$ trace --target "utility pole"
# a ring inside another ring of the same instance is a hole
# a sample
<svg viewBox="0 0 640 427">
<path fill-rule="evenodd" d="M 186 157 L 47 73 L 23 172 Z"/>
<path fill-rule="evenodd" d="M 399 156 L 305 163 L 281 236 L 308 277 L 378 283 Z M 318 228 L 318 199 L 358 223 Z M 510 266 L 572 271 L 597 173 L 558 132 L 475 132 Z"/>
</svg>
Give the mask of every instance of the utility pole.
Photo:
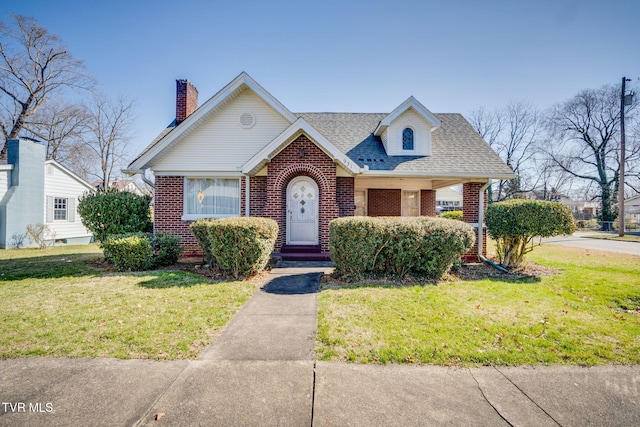
<svg viewBox="0 0 640 427">
<path fill-rule="evenodd" d="M 622 237 L 625 235 L 625 209 L 624 202 L 625 197 L 624 193 L 625 185 L 625 164 L 626 160 L 625 145 L 625 120 L 624 116 L 625 110 L 625 105 L 631 105 L 633 95 L 633 91 L 627 98 L 625 91 L 626 82 L 632 80 L 624 77 L 622 78 L 621 95 L 621 108 L 620 115 L 621 123 L 620 127 L 621 131 L 620 162 L 619 171 L 619 188 L 618 192 L 619 204 L 619 212 L 618 216 L 619 222 L 619 236 Z"/>
</svg>

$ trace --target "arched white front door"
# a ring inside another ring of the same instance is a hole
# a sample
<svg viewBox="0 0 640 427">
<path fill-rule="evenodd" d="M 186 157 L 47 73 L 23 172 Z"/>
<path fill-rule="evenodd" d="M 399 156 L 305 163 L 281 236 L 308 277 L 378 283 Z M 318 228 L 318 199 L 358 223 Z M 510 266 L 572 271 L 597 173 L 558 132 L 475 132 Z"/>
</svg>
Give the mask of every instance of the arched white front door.
<svg viewBox="0 0 640 427">
<path fill-rule="evenodd" d="M 314 180 L 309 177 L 301 176 L 293 179 L 289 184 L 287 188 L 287 244 L 294 245 L 318 245 L 318 187 Z"/>
</svg>

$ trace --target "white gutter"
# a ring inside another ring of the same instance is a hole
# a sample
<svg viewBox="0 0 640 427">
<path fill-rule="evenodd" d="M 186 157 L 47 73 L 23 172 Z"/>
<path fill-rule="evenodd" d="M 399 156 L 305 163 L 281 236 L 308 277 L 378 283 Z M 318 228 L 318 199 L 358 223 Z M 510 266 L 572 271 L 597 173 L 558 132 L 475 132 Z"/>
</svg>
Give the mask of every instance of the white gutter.
<svg viewBox="0 0 640 427">
<path fill-rule="evenodd" d="M 478 228 L 477 226 L 478 232 L 478 258 L 482 261 L 492 266 L 500 271 L 507 273 L 508 271 L 502 267 L 496 264 L 484 257 L 482 251 L 483 247 L 484 215 L 484 196 L 485 192 L 492 183 L 492 179 L 488 179 L 487 183 L 480 189 L 479 196 Z"/>
<path fill-rule="evenodd" d="M 156 188 L 154 182 L 147 178 L 146 175 L 146 170 L 148 170 L 149 169 L 139 170 L 134 170 L 122 169 L 121 172 L 127 175 L 132 176 L 138 174 L 140 174 L 143 181 L 152 188 Z"/>
</svg>

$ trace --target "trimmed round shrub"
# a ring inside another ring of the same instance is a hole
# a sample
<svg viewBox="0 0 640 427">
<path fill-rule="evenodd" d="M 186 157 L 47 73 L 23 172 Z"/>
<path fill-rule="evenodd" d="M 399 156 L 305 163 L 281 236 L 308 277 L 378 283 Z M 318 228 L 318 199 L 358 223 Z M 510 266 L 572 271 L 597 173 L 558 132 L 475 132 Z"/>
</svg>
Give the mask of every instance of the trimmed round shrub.
<svg viewBox="0 0 640 427">
<path fill-rule="evenodd" d="M 206 263 L 210 265 L 216 262 L 213 254 L 208 233 L 208 227 L 211 222 L 216 220 L 214 219 L 199 219 L 190 224 L 190 230 L 193 235 L 201 248 L 203 253 L 203 259 Z"/>
<path fill-rule="evenodd" d="M 463 221 L 463 211 L 446 211 L 448 212 L 444 212 L 441 214 L 441 218 L 452 219 L 456 220 Z"/>
<path fill-rule="evenodd" d="M 330 224 L 330 247 L 331 257 L 335 264 L 337 274 L 352 278 L 367 276 L 389 276 L 402 278 L 408 275 L 431 280 L 437 280 L 465 253 L 472 247 L 475 241 L 474 228 L 463 222 L 439 218 L 423 217 L 348 217 L 333 220 Z"/>
<path fill-rule="evenodd" d="M 150 268 L 153 250 L 148 238 L 142 234 L 133 234 L 128 236 L 115 236 L 108 238 L 103 242 L 105 254 L 108 252 L 108 259 L 121 271 L 138 271 Z"/>
<path fill-rule="evenodd" d="M 166 233 L 155 234 L 147 233 L 127 233 L 119 235 L 114 235 L 110 236 L 101 244 L 104 254 L 106 260 L 112 263 L 121 271 L 138 271 L 153 268 L 173 265 L 177 262 L 183 250 L 180 244 L 180 238 Z"/>
<path fill-rule="evenodd" d="M 177 262 L 184 249 L 180 244 L 180 237 L 166 233 L 159 233 L 155 234 L 149 234 L 148 239 L 151 245 L 153 252 L 151 262 L 152 267 L 158 267 L 171 266 Z"/>
<path fill-rule="evenodd" d="M 208 222 L 206 226 L 209 239 L 209 247 L 219 269 L 224 273 L 237 279 L 247 277 L 263 270 L 268 263 L 272 253 L 278 233 L 277 223 L 271 219 L 256 217 L 234 217 L 232 218 L 224 218 Z"/>
<path fill-rule="evenodd" d="M 151 197 L 147 195 L 140 196 L 127 191 L 118 191 L 114 189 L 107 189 L 86 193 L 79 198 L 78 209 L 83 225 L 92 232 L 97 241 L 104 242 L 108 236 L 136 232 L 151 232 L 153 227 L 150 215 L 150 205 Z"/>
<path fill-rule="evenodd" d="M 560 203 L 547 201 L 515 199 L 491 204 L 486 211 L 486 223 L 489 235 L 496 241 L 496 250 L 500 264 L 506 267 L 518 265 L 523 261 L 525 255 L 534 249 L 533 241 L 534 237 L 548 237 L 571 234 L 576 230 L 572 214 L 568 207 Z"/>
</svg>

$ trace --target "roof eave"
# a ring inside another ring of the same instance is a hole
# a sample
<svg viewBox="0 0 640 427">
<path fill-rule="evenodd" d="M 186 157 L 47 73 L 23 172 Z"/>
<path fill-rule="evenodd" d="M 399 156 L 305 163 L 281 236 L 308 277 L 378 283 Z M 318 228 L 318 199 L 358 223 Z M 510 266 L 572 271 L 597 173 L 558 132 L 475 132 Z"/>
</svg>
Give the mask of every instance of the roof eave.
<svg viewBox="0 0 640 427">
<path fill-rule="evenodd" d="M 148 168 L 153 159 L 177 140 L 184 135 L 189 133 L 197 123 L 207 117 L 210 112 L 223 103 L 229 98 L 244 87 L 248 88 L 258 95 L 264 101 L 287 120 L 290 123 L 296 122 L 297 117 L 244 71 L 233 80 L 197 109 L 170 132 L 162 138 L 149 150 L 141 155 L 129 165 L 127 169 L 134 170 L 139 170 Z"/>
<path fill-rule="evenodd" d="M 515 174 L 499 173 L 501 172 L 491 173 L 459 172 L 452 172 L 436 173 L 425 171 L 419 171 L 415 172 L 407 171 L 388 171 L 372 170 L 363 170 L 361 177 L 396 177 L 400 178 L 415 177 L 426 178 L 449 179 L 490 179 L 509 180 L 517 178 Z"/>
</svg>

